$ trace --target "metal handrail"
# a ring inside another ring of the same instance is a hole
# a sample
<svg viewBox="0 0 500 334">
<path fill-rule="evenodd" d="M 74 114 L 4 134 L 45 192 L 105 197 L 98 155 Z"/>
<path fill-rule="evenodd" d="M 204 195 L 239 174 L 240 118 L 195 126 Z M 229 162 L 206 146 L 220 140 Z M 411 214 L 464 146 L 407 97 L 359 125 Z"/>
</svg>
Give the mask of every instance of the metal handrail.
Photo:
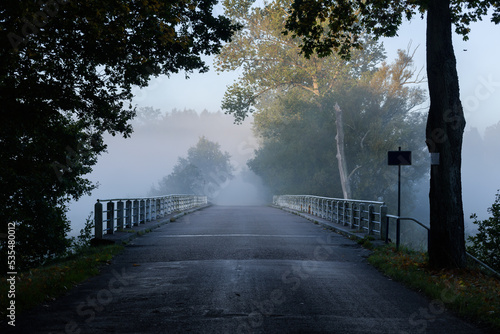
<svg viewBox="0 0 500 334">
<path fill-rule="evenodd" d="M 335 198 L 312 195 L 275 195 L 273 196 L 273 200 L 274 202 L 274 197 L 307 197 L 312 198 L 323 199 L 341 201 L 345 201 L 363 203 L 377 204 L 381 205 L 385 205 L 385 202 L 379 201 L 358 200 L 351 199 Z"/>
<path fill-rule="evenodd" d="M 98 199 L 94 209 L 95 239 L 102 239 L 104 231 L 107 234 L 113 234 L 115 230 L 119 229 L 128 228 L 164 217 L 168 214 L 176 211 L 180 211 L 207 204 L 207 197 L 203 196 L 179 194 L 147 197 L 122 198 L 102 199 Z M 107 203 L 105 211 L 103 208 L 103 202 Z M 103 222 L 106 222 L 106 228 L 103 228 Z"/>
<path fill-rule="evenodd" d="M 376 234 L 385 235 L 384 226 L 385 217 L 387 213 L 387 208 L 384 202 L 376 201 L 357 200 L 333 198 L 311 195 L 275 195 L 273 198 L 273 204 L 299 211 L 306 212 L 330 221 L 359 230 L 367 230 L 368 234 Z"/>
<path fill-rule="evenodd" d="M 396 250 L 398 250 L 399 249 L 400 239 L 399 221 L 404 220 L 409 220 L 413 221 L 427 230 L 428 234 L 428 243 L 429 241 L 429 237 L 430 227 L 425 225 L 416 219 L 411 217 L 400 217 L 392 215 L 387 215 L 387 225 L 390 218 L 397 219 L 398 227 L 397 225 L 396 244 Z M 467 256 L 477 263 L 491 272 L 499 278 L 500 278 L 500 273 L 496 271 L 482 261 L 478 259 L 468 252 L 466 252 L 466 256 Z M 386 236 L 386 243 L 388 243 L 388 239 Z M 387 230 L 388 232 L 388 228 L 387 226 Z"/>
<path fill-rule="evenodd" d="M 162 195 L 146 197 L 136 197 L 122 198 L 102 199 L 97 199 L 97 202 L 101 202 L 127 200 L 141 200 L 154 199 L 167 197 L 172 196 L 195 196 L 202 197 L 204 196 L 200 196 L 191 194 L 169 194 L 167 195 Z"/>
<path fill-rule="evenodd" d="M 386 229 L 385 242 L 387 245 L 389 238 L 388 239 L 389 225 L 389 219 L 396 219 L 396 250 L 399 250 L 400 242 L 400 221 L 403 220 L 409 220 L 414 222 L 421 226 L 427 230 L 427 238 L 429 241 L 429 234 L 430 228 L 422 223 L 416 219 L 411 217 L 401 217 L 394 215 L 387 215 L 386 218 L 387 219 L 386 224 Z"/>
</svg>

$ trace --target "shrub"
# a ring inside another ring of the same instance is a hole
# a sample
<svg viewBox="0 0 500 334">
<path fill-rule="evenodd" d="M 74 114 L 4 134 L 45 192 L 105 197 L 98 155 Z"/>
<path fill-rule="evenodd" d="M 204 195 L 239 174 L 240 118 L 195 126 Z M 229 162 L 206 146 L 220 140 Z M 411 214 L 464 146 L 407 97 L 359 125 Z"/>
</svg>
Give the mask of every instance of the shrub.
<svg viewBox="0 0 500 334">
<path fill-rule="evenodd" d="M 488 211 L 492 216 L 485 220 L 479 221 L 476 214 L 471 214 L 471 219 L 474 219 L 473 223 L 478 225 L 478 233 L 474 236 L 467 237 L 471 244 L 468 248 L 468 251 L 473 255 L 490 266 L 497 271 L 500 270 L 500 254 L 498 250 L 500 249 L 500 189 L 498 194 L 497 192 L 495 201 Z"/>
<path fill-rule="evenodd" d="M 76 238 L 72 238 L 72 244 L 75 252 L 77 253 L 87 248 L 91 245 L 91 241 L 94 236 L 94 235 L 93 231 L 95 226 L 94 221 L 92 218 L 93 214 L 92 212 L 87 218 L 86 221 L 84 228 L 80 230 L 80 234 Z"/>
</svg>

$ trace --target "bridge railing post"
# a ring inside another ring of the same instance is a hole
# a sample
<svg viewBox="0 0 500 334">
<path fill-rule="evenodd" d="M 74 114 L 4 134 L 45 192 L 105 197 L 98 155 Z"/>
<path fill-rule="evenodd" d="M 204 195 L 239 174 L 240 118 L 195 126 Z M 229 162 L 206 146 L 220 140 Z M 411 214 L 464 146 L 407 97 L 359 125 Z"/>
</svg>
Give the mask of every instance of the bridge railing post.
<svg viewBox="0 0 500 334">
<path fill-rule="evenodd" d="M 338 225 L 340 222 L 340 214 L 339 216 L 340 210 L 340 203 L 339 201 L 335 201 L 335 205 L 336 209 L 335 214 L 335 221 Z"/>
<path fill-rule="evenodd" d="M 144 200 L 140 200 L 139 203 L 139 224 L 144 224 L 145 222 L 145 202 Z"/>
<path fill-rule="evenodd" d="M 132 226 L 132 202 L 131 200 L 127 200 L 125 206 L 125 225 L 127 228 L 131 228 Z"/>
<path fill-rule="evenodd" d="M 365 212 L 365 205 L 362 203 L 357 206 L 358 210 L 358 223 L 357 227 L 358 231 L 362 231 L 363 230 L 364 218 L 363 219 Z"/>
<path fill-rule="evenodd" d="M 387 241 L 386 238 L 386 237 L 388 230 L 389 220 L 388 222 L 387 212 L 388 210 L 386 205 L 381 205 L 380 208 L 380 238 L 383 240 Z"/>
<path fill-rule="evenodd" d="M 163 196 L 160 200 L 160 209 L 161 215 L 163 218 L 167 214 L 166 205 L 166 198 L 164 197 Z"/>
<path fill-rule="evenodd" d="M 97 199 L 97 202 L 94 207 L 94 230 L 95 228 L 94 234 L 96 239 L 102 239 L 103 237 L 103 205 Z"/>
<path fill-rule="evenodd" d="M 368 207 L 368 213 L 367 217 L 368 221 L 368 233 L 369 235 L 373 235 L 374 233 L 374 207 L 371 203 Z"/>
<path fill-rule="evenodd" d="M 140 219 L 139 204 L 139 200 L 134 200 L 133 203 L 133 226 L 139 226 Z"/>
<path fill-rule="evenodd" d="M 172 196 L 167 196 L 166 200 L 167 214 L 170 214 L 172 211 Z"/>
<path fill-rule="evenodd" d="M 354 203 L 352 202 L 350 202 L 348 206 L 349 206 L 349 213 L 350 211 L 349 220 L 349 224 L 351 229 L 354 229 L 355 221 L 354 223 L 355 213 Z"/>
<path fill-rule="evenodd" d="M 117 203 L 117 229 L 119 230 L 123 230 L 124 226 L 124 202 L 120 200 Z"/>
<path fill-rule="evenodd" d="M 324 199 L 322 199 L 323 205 L 323 217 L 321 218 L 325 219 L 328 219 L 328 200 Z"/>
<path fill-rule="evenodd" d="M 340 207 L 341 209 L 341 213 L 339 221 L 339 222 L 343 227 L 345 224 L 345 201 L 340 202 L 338 203 L 342 206 Z"/>
<path fill-rule="evenodd" d="M 161 213 L 161 199 L 155 199 L 155 217 L 153 218 L 157 219 L 157 218 L 162 216 Z"/>
<path fill-rule="evenodd" d="M 151 201 L 150 199 L 146 199 L 144 200 L 145 208 L 145 213 L 144 222 L 146 222 L 150 221 L 151 213 Z"/>
<path fill-rule="evenodd" d="M 115 214 L 114 207 L 114 203 L 113 201 L 109 201 L 107 204 L 107 208 L 106 213 L 107 219 L 106 217 L 107 226 L 106 233 L 109 234 L 113 234 L 114 232 L 114 218 Z"/>
</svg>

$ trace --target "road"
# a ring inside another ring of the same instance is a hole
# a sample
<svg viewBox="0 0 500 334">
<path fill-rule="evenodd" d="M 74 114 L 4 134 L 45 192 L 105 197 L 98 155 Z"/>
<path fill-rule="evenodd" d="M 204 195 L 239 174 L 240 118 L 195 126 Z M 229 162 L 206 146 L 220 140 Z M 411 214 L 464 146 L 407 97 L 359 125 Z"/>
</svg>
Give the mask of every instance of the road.
<svg viewBox="0 0 500 334">
<path fill-rule="evenodd" d="M 362 248 L 352 241 L 296 215 L 272 207 L 230 207 L 212 206 L 183 217 L 134 240 L 103 270 L 102 274 L 87 281 L 56 301 L 18 317 L 16 331 L 20 333 L 343 333 L 450 333 L 457 334 L 483 333 L 475 327 L 458 319 L 443 309 L 442 300 L 431 301 L 382 275 L 367 263 L 368 250 Z M 451 298 L 444 291 L 443 298 Z"/>
</svg>

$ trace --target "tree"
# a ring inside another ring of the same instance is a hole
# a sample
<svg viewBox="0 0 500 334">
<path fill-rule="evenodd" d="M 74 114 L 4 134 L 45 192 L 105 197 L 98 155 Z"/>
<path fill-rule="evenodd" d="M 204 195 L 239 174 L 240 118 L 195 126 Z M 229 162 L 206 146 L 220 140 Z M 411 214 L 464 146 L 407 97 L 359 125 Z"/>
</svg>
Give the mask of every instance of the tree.
<svg viewBox="0 0 500 334">
<path fill-rule="evenodd" d="M 332 138 L 320 143 L 313 131 L 302 131 L 303 142 L 309 142 L 310 158 L 318 145 L 323 146 L 323 152 L 333 152 L 324 145 L 332 145 L 337 164 L 327 163 L 322 159 L 322 167 L 316 169 L 309 163 L 301 159 L 293 164 L 294 168 L 300 166 L 304 174 L 299 176 L 300 171 L 284 167 L 289 173 L 278 173 L 278 166 L 284 165 L 283 160 L 278 161 L 272 157 L 278 155 L 288 162 L 292 162 L 292 151 L 306 146 L 298 142 L 292 149 L 291 141 L 282 139 L 286 147 L 282 152 L 270 151 L 272 145 L 276 149 L 281 146 L 272 140 L 259 152 L 268 158 L 262 161 L 253 160 L 253 171 L 260 170 L 261 175 L 275 170 L 276 177 L 266 179 L 277 186 L 275 189 L 290 189 L 290 185 L 295 184 L 298 189 L 320 190 L 304 179 L 305 175 L 324 180 L 328 174 L 330 179 L 322 184 L 334 187 L 339 179 L 342 192 L 337 197 L 352 198 L 356 191 L 353 184 L 361 171 L 358 160 L 354 153 L 356 146 L 360 152 L 363 145 L 362 138 L 368 138 L 364 144 L 381 130 L 375 131 L 361 127 L 362 111 L 379 107 L 378 112 L 387 118 L 390 113 L 404 115 L 422 101 L 422 91 L 409 85 L 416 74 L 411 65 L 412 59 L 410 50 L 400 52 L 396 63 L 390 65 L 380 62 L 385 58 L 383 47 L 367 36 L 363 36 L 364 50 L 354 50 L 352 56 L 348 61 L 338 57 L 321 58 L 313 55 L 308 59 L 300 54 L 300 39 L 282 35 L 286 16 L 286 9 L 291 1 L 279 0 L 257 7 L 251 7 L 253 1 L 228 1 L 224 3 L 229 16 L 244 27 L 222 50 L 217 57 L 219 71 L 242 68 L 242 74 L 237 82 L 227 90 L 222 105 L 226 112 L 234 114 L 237 123 L 257 108 L 256 121 L 261 124 L 259 131 L 283 131 L 285 122 L 291 127 L 295 117 L 303 118 L 297 123 L 297 127 L 310 125 L 321 132 L 326 130 Z M 384 123 L 374 116 L 370 121 L 374 121 L 383 127 Z M 338 194 L 337 189 L 324 190 L 320 192 Z M 360 146 L 354 143 L 354 137 L 348 138 L 347 134 L 359 138 Z M 320 125 L 315 123 L 318 118 L 327 123 Z M 337 175 L 325 170 L 327 164 Z M 275 103 L 276 99 L 286 100 L 283 104 Z M 364 170 L 370 169 L 367 161 L 363 166 Z M 305 115 L 306 110 L 319 115 Z M 355 125 L 358 132 L 348 130 Z M 373 99 L 363 97 L 367 92 Z M 302 113 L 293 108 L 304 108 Z M 277 183 L 279 179 L 283 180 L 280 187 Z M 271 167 L 271 161 L 278 163 Z M 329 129 L 326 124 L 334 124 Z M 287 117 L 287 112 L 294 116 Z"/>
<path fill-rule="evenodd" d="M 151 193 L 155 195 L 176 194 L 192 194 L 205 195 L 212 199 L 217 193 L 220 188 L 233 177 L 233 168 L 230 162 L 230 157 L 229 153 L 220 151 L 220 145 L 205 138 L 201 137 L 196 145 L 188 149 L 188 153 L 186 158 L 179 158 L 177 163 L 174 167 L 173 172 L 160 181 L 158 188 L 152 189 Z"/>
<path fill-rule="evenodd" d="M 184 70 L 188 73 L 194 70 L 207 71 L 200 55 L 217 53 L 223 42 L 227 42 L 237 27 L 224 17 L 212 15 L 216 0 L 186 1 L 166 1 L 160 0 L 138 1 L 15 1 L 7 0 L 0 3 L 0 156 L 1 206 L 0 211 L 1 233 L 7 232 L 7 223 L 14 223 L 19 232 L 16 236 L 18 269 L 41 263 L 48 257 L 62 253 L 67 246 L 66 234 L 70 225 L 65 216 L 69 198 L 77 199 L 95 187 L 83 177 L 97 161 L 97 156 L 107 148 L 101 137 L 106 132 L 128 136 L 133 132 L 129 122 L 136 110 L 126 103 L 132 98 L 131 90 L 133 86 L 145 87 L 150 77 Z M 1 253 L 4 257 L 6 248 L 4 242 Z"/>
<path fill-rule="evenodd" d="M 261 7 L 252 7 L 253 1 L 232 1 L 226 0 L 224 4 L 227 14 L 235 21 L 243 25 L 244 29 L 235 35 L 233 41 L 225 46 L 217 57 L 218 71 L 243 69 L 243 73 L 239 80 L 227 90 L 222 103 L 222 109 L 234 115 L 237 123 L 242 120 L 265 100 L 263 94 L 276 95 L 295 89 L 303 90 L 318 103 L 326 96 L 334 92 L 339 83 L 358 79 L 374 70 L 375 65 L 384 57 L 381 45 L 366 38 L 364 42 L 365 49 L 357 51 L 349 62 L 337 57 L 307 59 L 299 54 L 300 50 L 299 40 L 282 35 L 286 14 L 286 9 L 289 4 L 288 0 L 277 0 Z M 337 108 L 327 105 L 319 106 L 331 112 L 336 112 L 336 139 L 338 167 L 344 198 L 352 198 L 349 175 L 350 173 L 344 147 L 344 125 L 342 121 L 343 110 L 342 106 Z"/>
<path fill-rule="evenodd" d="M 417 0 L 391 1 L 360 0 L 356 1 L 314 0 L 294 0 L 286 25 L 287 31 L 293 32 L 293 36 L 302 36 L 302 50 L 306 56 L 310 56 L 315 52 L 321 56 L 327 56 L 334 52 L 348 58 L 354 49 L 362 47 L 361 37 L 367 32 L 377 36 L 394 37 L 404 18 L 409 20 L 418 15 L 427 15 L 427 73 L 430 101 L 426 132 L 426 143 L 432 156 L 430 190 L 429 194 L 430 206 L 430 223 L 429 256 L 431 267 L 464 267 L 466 263 L 464 228 L 464 218 L 461 187 L 461 150 L 465 120 L 459 94 L 459 87 L 456 63 L 452 42 L 452 23 L 456 26 L 455 31 L 467 38 L 470 23 L 481 19 L 493 7 L 492 22 L 500 23 L 500 3 L 495 0 L 480 0 L 474 1 L 446 0 L 421 1 Z"/>
<path fill-rule="evenodd" d="M 425 147 L 423 136 L 425 125 L 423 114 L 413 110 L 414 104 L 422 102 L 422 92 L 408 89 L 403 83 L 409 80 L 396 73 L 411 72 L 411 61 L 402 50 L 398 59 L 391 64 L 383 63 L 376 72 L 353 85 L 349 84 L 338 84 L 334 93 L 324 98 L 319 105 L 333 105 L 337 103 L 344 106 L 345 154 L 350 163 L 352 192 L 354 199 L 382 199 L 392 207 L 396 208 L 396 175 L 393 170 L 387 169 L 387 151 L 396 148 L 400 145 L 414 151 L 413 167 L 403 170 L 405 179 L 404 186 L 410 189 L 424 176 L 425 170 L 422 154 Z M 255 156 L 248 164 L 255 173 L 262 177 L 275 193 L 310 194 L 333 197 L 342 197 L 342 191 L 335 157 L 337 149 L 333 135 L 336 129 L 335 122 L 336 115 L 328 110 L 320 108 L 303 91 L 295 90 L 279 96 L 272 105 L 257 112 L 254 117 L 254 127 L 257 135 L 262 139 L 262 143 Z M 410 206 L 412 192 L 408 191 L 405 208 Z"/>
<path fill-rule="evenodd" d="M 255 153 L 255 157 L 248 161 L 249 168 L 262 179 L 274 194 L 312 194 L 333 197 L 342 197 L 342 190 L 336 160 L 335 139 L 331 132 L 335 130 L 335 119 L 330 111 L 318 108 L 317 104 L 310 102 L 302 91 L 295 90 L 275 100 L 273 104 L 257 112 L 254 117 L 254 132 L 261 140 L 260 146 Z"/>
</svg>

